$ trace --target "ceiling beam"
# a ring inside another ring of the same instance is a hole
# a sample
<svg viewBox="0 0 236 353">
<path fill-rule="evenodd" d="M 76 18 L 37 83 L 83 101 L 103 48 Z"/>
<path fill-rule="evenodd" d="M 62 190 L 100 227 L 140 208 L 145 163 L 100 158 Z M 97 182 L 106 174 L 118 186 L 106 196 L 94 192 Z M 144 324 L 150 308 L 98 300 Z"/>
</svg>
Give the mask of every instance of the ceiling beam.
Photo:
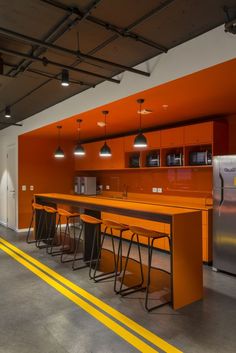
<svg viewBox="0 0 236 353">
<path fill-rule="evenodd" d="M 80 51 L 76 51 L 58 46 L 50 43 L 45 42 L 35 38 L 28 36 L 0 27 L 0 33 L 9 37 L 31 44 L 37 45 L 44 48 L 50 49 L 57 52 L 68 55 L 71 55 L 81 59 L 87 59 L 98 62 L 98 63 L 115 67 L 123 70 L 132 72 L 141 75 L 149 77 L 150 73 L 136 69 L 120 64 L 109 61 L 95 57 L 91 56 L 92 55 L 85 54 Z"/>
<path fill-rule="evenodd" d="M 176 0 L 167 0 L 160 4 L 156 7 L 130 25 L 126 28 L 122 28 L 114 25 L 110 23 L 90 15 L 88 15 L 85 19 L 96 24 L 106 29 L 115 33 L 115 36 L 112 37 L 112 41 L 121 36 L 124 37 L 128 37 L 136 41 L 142 42 L 142 43 L 152 47 L 162 52 L 167 52 L 169 49 L 161 45 L 135 33 L 130 31 L 154 15 L 167 7 Z M 65 11 L 74 13 L 79 17 L 83 16 L 83 12 L 76 7 L 71 7 L 61 3 L 55 0 L 40 0 L 40 1 Z"/>
<path fill-rule="evenodd" d="M 91 72 L 86 70 L 75 68 L 75 67 L 59 63 L 59 62 L 52 61 L 48 59 L 45 57 L 41 58 L 31 55 L 22 53 L 9 49 L 4 48 L 0 47 L 0 52 L 8 55 L 20 57 L 31 60 L 33 61 L 42 63 L 44 65 L 50 65 L 58 67 L 62 69 L 65 69 L 79 73 L 85 74 L 91 76 L 114 83 L 120 83 L 120 80 L 119 80 L 102 75 Z"/>
</svg>

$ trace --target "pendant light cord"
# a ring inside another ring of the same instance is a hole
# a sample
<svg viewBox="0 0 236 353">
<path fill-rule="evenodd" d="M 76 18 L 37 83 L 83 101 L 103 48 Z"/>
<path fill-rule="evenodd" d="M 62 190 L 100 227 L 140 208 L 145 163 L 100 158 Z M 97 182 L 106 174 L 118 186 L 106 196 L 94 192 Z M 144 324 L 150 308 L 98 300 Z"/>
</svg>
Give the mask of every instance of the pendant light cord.
<svg viewBox="0 0 236 353">
<path fill-rule="evenodd" d="M 140 118 L 140 129 L 139 127 L 140 133 L 142 131 L 141 122 L 141 109 L 142 103 L 140 102 L 139 114 Z"/>
</svg>

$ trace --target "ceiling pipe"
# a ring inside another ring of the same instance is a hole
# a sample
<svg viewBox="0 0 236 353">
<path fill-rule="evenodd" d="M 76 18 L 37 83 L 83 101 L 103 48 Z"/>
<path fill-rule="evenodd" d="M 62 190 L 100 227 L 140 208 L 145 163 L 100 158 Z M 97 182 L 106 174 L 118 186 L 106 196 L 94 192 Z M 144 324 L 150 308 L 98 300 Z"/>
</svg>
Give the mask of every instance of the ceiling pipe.
<svg viewBox="0 0 236 353">
<path fill-rule="evenodd" d="M 13 50 L 2 48 L 0 48 L 0 52 L 9 55 L 21 57 L 25 59 L 28 59 L 33 61 L 42 63 L 44 65 L 52 65 L 58 67 L 62 69 L 68 69 L 68 70 L 88 75 L 105 80 L 114 83 L 120 83 L 120 80 L 115 79 L 102 75 L 90 72 L 90 71 L 80 69 L 67 65 L 62 64 L 54 61 L 52 61 L 44 57 L 44 58 L 35 57 L 35 56 L 18 52 Z"/>
<path fill-rule="evenodd" d="M 90 60 L 106 65 L 112 66 L 127 71 L 137 74 L 149 77 L 150 73 L 140 70 L 128 67 L 124 65 L 116 63 L 95 57 L 91 56 L 92 55 L 85 54 L 80 51 L 75 51 L 65 48 L 43 41 L 37 39 L 32 37 L 28 36 L 0 27 L 0 33 L 27 43 L 36 45 L 59 52 L 63 54 L 71 55 L 77 57 L 81 59 L 86 59 Z"/>
<path fill-rule="evenodd" d="M 135 33 L 130 31 L 154 15 L 167 7 L 176 0 L 166 0 L 165 2 L 159 5 L 150 11 L 139 19 L 134 22 L 126 28 L 122 28 L 114 25 L 108 22 L 102 20 L 93 16 L 89 15 L 85 18 L 89 21 L 95 23 L 100 26 L 106 29 L 115 33 L 116 34 L 110 40 L 114 40 L 120 36 L 128 37 L 136 41 L 142 42 L 142 43 L 154 48 L 162 52 L 166 52 L 169 50 L 163 46 Z M 55 0 L 39 0 L 42 2 L 47 3 L 47 4 L 68 12 L 76 14 L 79 18 L 83 16 L 83 12 L 78 9 L 79 8 L 74 7 L 70 7 Z"/>
</svg>

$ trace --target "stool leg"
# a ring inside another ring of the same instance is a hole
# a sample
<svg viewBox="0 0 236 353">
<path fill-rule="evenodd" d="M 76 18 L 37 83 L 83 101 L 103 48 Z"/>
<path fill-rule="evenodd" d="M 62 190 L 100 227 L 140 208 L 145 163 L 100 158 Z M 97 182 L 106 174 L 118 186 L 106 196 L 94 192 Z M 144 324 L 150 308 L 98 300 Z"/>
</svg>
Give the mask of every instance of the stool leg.
<svg viewBox="0 0 236 353">
<path fill-rule="evenodd" d="M 152 238 L 151 245 L 150 244 L 150 239 L 148 239 L 148 268 L 147 283 L 145 299 L 145 309 L 149 312 L 153 310 L 163 306 L 169 303 L 170 301 L 165 302 L 155 306 L 149 307 L 148 304 L 149 294 L 150 282 L 151 268 L 153 249 L 153 247 L 154 241 L 157 239 L 153 238 Z M 169 272 L 165 270 L 160 268 L 156 268 L 163 272 L 165 272 L 169 274 Z M 168 239 L 170 240 L 169 236 Z M 170 245 L 170 242 L 169 243 Z"/>
<path fill-rule="evenodd" d="M 119 290 L 117 290 L 117 278 L 122 272 L 122 241 L 123 231 L 120 231 L 119 241 L 118 248 L 117 259 L 115 264 L 116 268 L 115 267 L 116 273 L 114 281 L 114 291 L 117 295 L 119 292 Z M 120 260 L 120 264 L 119 273 L 118 271 L 119 262 Z"/>
<path fill-rule="evenodd" d="M 28 231 L 26 238 L 26 241 L 29 245 L 30 243 L 34 243 L 37 241 L 35 240 L 29 240 L 30 236 L 31 229 L 34 219 L 35 214 L 35 210 L 33 210 L 32 213 L 32 215 Z"/>
<path fill-rule="evenodd" d="M 70 235 L 69 224 L 69 220 L 70 219 L 66 218 L 66 225 L 65 229 L 64 238 L 62 242 L 61 259 L 61 263 L 64 263 L 73 261 L 73 259 L 65 260 L 63 259 L 63 255 L 70 253 L 70 246 L 69 249 L 65 249 L 65 245 L 67 237 L 68 235 L 69 239 L 70 242 Z"/>
<path fill-rule="evenodd" d="M 78 252 L 81 238 L 84 227 L 84 222 L 81 222 L 81 226 L 78 239 L 77 238 L 77 242 L 75 238 L 75 246 L 74 255 L 72 263 L 72 269 L 75 270 L 81 269 L 87 267 L 87 264 L 79 266 L 76 267 L 75 265 L 76 261 L 83 260 L 83 257 L 81 257 L 77 258 L 76 256 Z"/>
<path fill-rule="evenodd" d="M 116 259 L 115 250 L 114 239 L 112 229 L 111 230 L 111 234 L 110 234 L 112 242 L 112 249 L 114 260 L 114 270 L 110 272 L 104 273 L 97 275 L 96 274 L 101 257 L 101 255 L 105 238 L 107 234 L 106 232 L 107 232 L 108 227 L 106 227 L 103 233 L 101 244 L 99 246 L 99 250 L 97 259 L 95 265 L 94 271 L 92 276 L 94 281 L 97 282 L 108 279 L 113 278 L 115 275 L 116 277 Z"/>
<path fill-rule="evenodd" d="M 135 233 L 133 233 L 129 246 L 127 255 L 125 263 L 124 270 L 121 282 L 121 284 L 119 292 L 122 296 L 125 296 L 138 291 L 145 289 L 145 287 L 143 287 L 144 278 L 143 274 L 142 263 L 141 252 L 140 248 L 139 239 L 138 235 Z M 133 241 L 135 234 L 137 238 L 137 243 L 139 256 L 140 270 L 141 277 L 141 281 L 140 283 L 130 287 L 123 289 L 122 289 L 126 272 L 129 259 L 130 259 L 129 255 L 130 255 L 131 248 L 133 243 Z"/>
<path fill-rule="evenodd" d="M 53 256 L 57 256 L 61 254 L 61 250 L 53 251 L 53 248 L 56 247 L 61 246 L 62 243 L 61 238 L 61 215 L 59 215 L 58 220 L 56 226 L 55 233 L 51 243 L 50 250 L 51 251 L 47 252 Z M 60 230 L 59 239 L 59 244 L 54 245 L 55 238 L 57 241 L 58 231 L 58 227 Z"/>
<path fill-rule="evenodd" d="M 42 226 L 40 234 L 36 243 L 37 248 L 41 249 L 46 247 L 46 245 L 40 245 L 41 242 L 47 239 L 43 237 L 45 236 L 43 234 L 44 228 L 44 223 L 45 225 L 45 231 L 47 235 L 47 213 L 44 211 L 42 214 Z"/>
<path fill-rule="evenodd" d="M 93 259 L 94 255 L 94 251 L 96 242 L 98 242 L 98 237 L 99 227 L 97 226 L 95 226 L 94 233 L 92 248 L 91 253 L 90 262 L 89 271 L 89 275 L 90 279 L 93 279 L 92 272 L 92 265 L 96 260 Z"/>
</svg>

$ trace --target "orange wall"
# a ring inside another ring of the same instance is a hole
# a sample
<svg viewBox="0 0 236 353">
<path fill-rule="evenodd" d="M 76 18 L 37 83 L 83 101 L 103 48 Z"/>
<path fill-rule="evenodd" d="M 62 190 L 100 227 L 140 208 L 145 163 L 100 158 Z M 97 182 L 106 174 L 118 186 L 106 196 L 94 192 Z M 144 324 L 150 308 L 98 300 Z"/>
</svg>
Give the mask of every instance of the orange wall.
<svg viewBox="0 0 236 353">
<path fill-rule="evenodd" d="M 227 120 L 228 120 L 229 128 L 229 154 L 236 154 L 236 115 L 231 115 L 233 116 L 229 116 Z"/>
<path fill-rule="evenodd" d="M 29 225 L 31 214 L 31 201 L 35 193 L 55 192 L 64 193 L 70 193 L 73 189 L 74 165 L 74 159 L 72 153 L 72 142 L 62 142 L 61 144 L 66 156 L 63 160 L 53 158 L 54 151 L 57 146 L 57 141 L 55 140 L 32 136 L 26 134 L 19 136 L 19 150 L 18 154 L 19 162 L 19 201 L 18 199 L 19 212 L 18 229 L 27 228 Z M 27 185 L 27 191 L 23 192 L 21 189 L 22 185 Z M 34 191 L 29 190 L 30 185 L 34 185 Z"/>
</svg>

